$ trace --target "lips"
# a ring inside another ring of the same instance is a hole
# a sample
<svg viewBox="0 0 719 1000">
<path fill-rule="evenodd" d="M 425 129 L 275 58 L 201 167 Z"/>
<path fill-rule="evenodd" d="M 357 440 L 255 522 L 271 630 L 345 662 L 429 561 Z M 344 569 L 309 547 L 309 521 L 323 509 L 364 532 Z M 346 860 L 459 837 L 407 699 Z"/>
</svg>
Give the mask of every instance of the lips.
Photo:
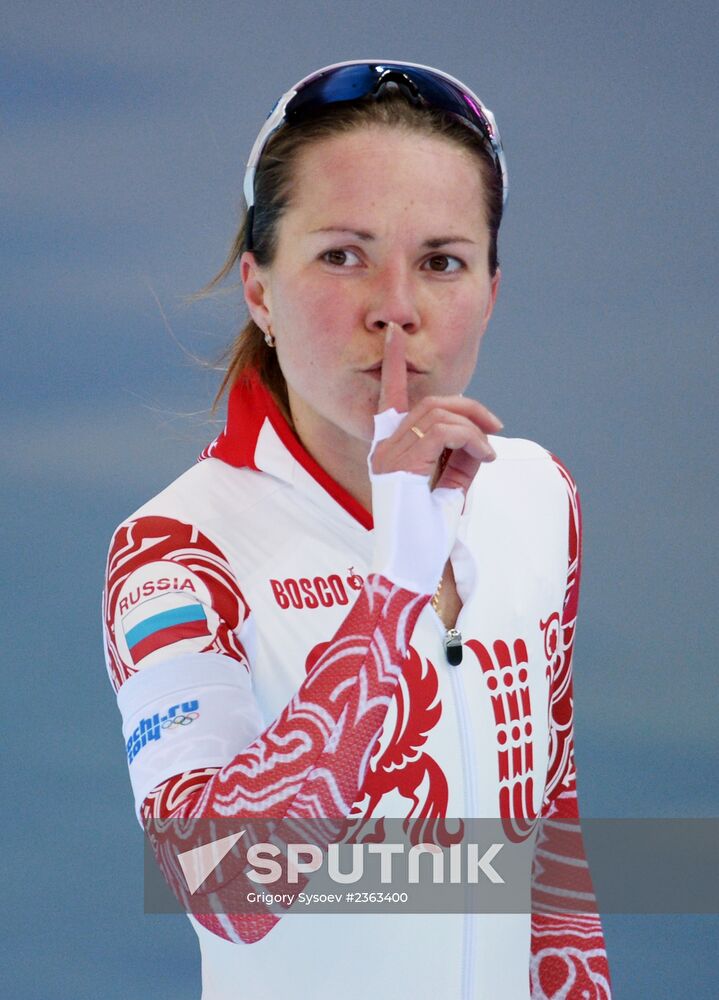
<svg viewBox="0 0 719 1000">
<path fill-rule="evenodd" d="M 410 363 L 406 365 L 406 367 L 408 372 L 420 374 L 427 374 L 427 372 Z M 382 365 L 382 360 L 369 367 L 361 370 L 365 372 L 376 372 L 381 371 Z"/>
</svg>

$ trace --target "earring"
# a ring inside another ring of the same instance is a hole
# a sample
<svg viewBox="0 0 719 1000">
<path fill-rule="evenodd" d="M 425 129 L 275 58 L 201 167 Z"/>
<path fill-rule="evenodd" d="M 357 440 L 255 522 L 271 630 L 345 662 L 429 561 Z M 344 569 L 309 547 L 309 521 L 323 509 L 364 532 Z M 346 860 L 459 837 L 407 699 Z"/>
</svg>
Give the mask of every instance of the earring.
<svg viewBox="0 0 719 1000">
<path fill-rule="evenodd" d="M 275 345 L 275 340 L 274 336 L 271 331 L 271 327 L 264 333 L 264 338 L 267 345 L 272 349 Z"/>
</svg>

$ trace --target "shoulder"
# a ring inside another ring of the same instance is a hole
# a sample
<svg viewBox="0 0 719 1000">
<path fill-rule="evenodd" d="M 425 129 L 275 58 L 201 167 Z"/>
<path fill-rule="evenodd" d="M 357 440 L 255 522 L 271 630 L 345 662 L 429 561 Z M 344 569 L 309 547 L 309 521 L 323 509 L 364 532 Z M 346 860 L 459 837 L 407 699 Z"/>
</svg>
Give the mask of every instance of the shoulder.
<svg viewBox="0 0 719 1000">
<path fill-rule="evenodd" d="M 551 458 L 551 454 L 544 446 L 532 440 L 523 438 L 511 438 L 498 435 L 489 435 L 489 439 L 498 456 L 503 461 L 521 462 L 530 461 L 545 461 Z"/>
<path fill-rule="evenodd" d="M 233 547 L 242 536 L 243 513 L 250 507 L 262 507 L 262 500 L 279 486 L 272 477 L 246 468 L 235 468 L 213 457 L 200 461 L 122 520 L 115 528 L 109 541 L 105 578 L 106 599 L 120 606 L 127 594 L 154 597 L 161 591 L 188 592 L 204 600 L 225 605 L 228 592 L 233 596 L 231 620 L 241 620 L 248 614 L 236 583 L 233 565 Z"/>
<path fill-rule="evenodd" d="M 570 583 L 577 585 L 570 588 L 573 592 L 578 589 L 583 543 L 582 511 L 579 490 L 573 475 L 565 463 L 555 454 L 536 442 L 526 439 L 489 436 L 498 458 L 488 466 L 491 470 L 496 466 L 495 474 L 500 484 L 500 489 L 506 496 L 508 483 L 518 486 L 532 506 L 542 509 L 542 523 L 548 528 L 552 521 L 564 535 L 569 569 Z M 550 512 L 554 512 L 554 518 L 550 518 Z M 573 601 L 576 607 L 576 593 Z"/>
<path fill-rule="evenodd" d="M 548 448 L 533 440 L 522 438 L 508 438 L 497 435 L 489 435 L 489 439 L 497 455 L 498 460 L 504 463 L 542 463 L 554 468 L 564 478 L 572 478 L 571 474 L 562 460 Z"/>
<path fill-rule="evenodd" d="M 567 465 L 549 449 L 535 441 L 523 438 L 508 438 L 497 435 L 488 435 L 497 456 L 496 460 L 485 467 L 483 471 L 485 481 L 494 480 L 499 488 L 513 485 L 530 485 L 536 489 L 543 487 L 559 496 L 577 495 L 577 484 Z"/>
<path fill-rule="evenodd" d="M 229 557 L 224 530 L 227 510 L 239 503 L 236 513 L 241 515 L 241 499 L 254 484 L 251 470 L 231 468 L 216 459 L 206 459 L 187 471 L 119 524 L 110 539 L 103 595 L 103 613 L 108 671 L 116 690 L 135 671 L 176 655 L 211 651 L 222 653 L 244 663 L 246 653 L 236 634 L 250 613 Z M 242 490 L 240 483 L 250 477 L 250 488 Z"/>
<path fill-rule="evenodd" d="M 569 552 L 570 560 L 578 555 L 582 530 L 580 499 L 575 479 L 565 463 L 547 448 L 533 440 L 490 435 L 489 439 L 498 456 L 493 462 L 482 465 L 470 489 L 470 502 L 468 508 L 478 520 L 503 525 L 512 537 L 528 537 L 545 542 L 556 551 Z"/>
<path fill-rule="evenodd" d="M 162 516 L 202 526 L 220 522 L 225 515 L 241 516 L 244 511 L 264 501 L 282 486 L 274 477 L 254 469 L 234 467 L 221 460 L 209 457 L 197 462 L 122 521 L 120 526 L 144 517 L 153 516 Z"/>
</svg>

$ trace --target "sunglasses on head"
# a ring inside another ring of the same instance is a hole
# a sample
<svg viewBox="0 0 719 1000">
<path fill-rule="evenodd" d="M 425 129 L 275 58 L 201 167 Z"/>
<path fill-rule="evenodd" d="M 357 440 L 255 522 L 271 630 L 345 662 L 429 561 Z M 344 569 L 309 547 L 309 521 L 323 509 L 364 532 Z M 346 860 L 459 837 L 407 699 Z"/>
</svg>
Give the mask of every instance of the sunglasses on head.
<svg viewBox="0 0 719 1000">
<path fill-rule="evenodd" d="M 377 95 L 389 84 L 396 84 L 414 104 L 442 111 L 472 130 L 481 138 L 501 181 L 503 208 L 506 204 L 508 191 L 507 169 L 501 139 L 492 113 L 471 90 L 455 78 L 434 68 L 418 64 L 377 60 L 339 63 L 323 68 L 305 77 L 279 99 L 271 111 L 252 148 L 245 173 L 243 190 L 248 209 L 247 248 L 252 249 L 252 220 L 254 208 L 254 181 L 257 168 L 266 145 L 273 133 L 286 124 L 298 124 L 313 117 L 320 110 L 331 105 L 351 102 Z"/>
</svg>

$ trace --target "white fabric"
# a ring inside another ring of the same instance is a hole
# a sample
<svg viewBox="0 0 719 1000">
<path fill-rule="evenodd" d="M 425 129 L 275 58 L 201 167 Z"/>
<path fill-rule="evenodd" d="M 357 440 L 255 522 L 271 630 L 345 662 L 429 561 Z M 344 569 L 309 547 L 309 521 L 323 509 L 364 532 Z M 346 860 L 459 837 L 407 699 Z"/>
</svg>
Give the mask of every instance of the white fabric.
<svg viewBox="0 0 719 1000">
<path fill-rule="evenodd" d="M 372 447 L 368 456 L 368 466 L 372 490 L 372 503 L 374 526 L 372 571 L 383 575 L 405 589 L 424 594 L 434 594 L 454 545 L 464 502 L 464 492 L 458 488 L 430 488 L 431 476 L 401 471 L 379 474 L 373 473 L 372 458 L 377 444 L 391 435 L 407 415 L 391 408 L 374 416 L 375 430 Z"/>
<path fill-rule="evenodd" d="M 250 945 L 230 942 L 206 930 L 192 914 L 187 914 L 199 940 L 202 953 L 202 1000 L 383 1000 L 530 1000 L 528 971 L 531 935 L 529 917 L 525 914 L 418 914 L 401 912 L 393 914 L 305 914 L 284 916 L 265 938 Z M 471 942 L 474 971 L 462 963 L 462 951 Z"/>
<path fill-rule="evenodd" d="M 184 655 L 157 663 L 131 676 L 118 691 L 117 701 L 123 720 L 123 728 L 136 813 L 141 826 L 140 809 L 144 798 L 167 778 L 194 768 L 221 767 L 249 744 L 266 727 L 252 692 L 251 680 L 245 667 L 227 655 L 214 653 Z"/>
<path fill-rule="evenodd" d="M 462 665 L 449 666 L 443 650 L 444 626 L 428 602 L 411 636 L 412 668 L 392 703 L 370 765 L 377 775 L 378 801 L 363 800 L 357 807 L 375 816 L 435 815 L 438 808 L 448 817 L 498 816 L 500 791 L 511 783 L 499 764 L 508 740 L 522 752 L 530 748 L 524 730 L 516 739 L 506 724 L 498 725 L 495 693 L 477 655 L 481 650 L 499 672 L 498 642 L 514 653 L 520 637 L 527 650 L 527 693 L 531 706 L 531 757 L 526 753 L 522 780 L 533 779 L 533 810 L 541 808 L 550 746 L 548 701 L 551 622 L 560 620 L 566 588 L 568 502 L 566 485 L 549 453 L 535 442 L 489 436 L 498 460 L 483 464 L 468 491 L 450 559 L 463 606 L 456 624 L 465 639 Z M 235 630 L 251 665 L 252 690 L 267 723 L 278 717 L 350 610 L 360 581 L 380 564 L 373 555 L 378 527 L 367 529 L 289 451 L 267 418 L 252 451 L 255 468 L 233 466 L 215 457 L 199 462 L 132 516 L 162 517 L 193 526 L 221 551 L 251 613 Z M 288 915 L 262 940 L 244 947 L 210 933 L 190 916 L 202 950 L 203 1000 L 250 1000 L 299 995 L 324 1000 L 394 997 L 438 997 L 449 1000 L 529 1000 L 530 914 L 327 914 Z M 400 740 L 405 750 L 388 768 L 385 751 Z M 520 662 L 503 668 L 518 691 Z M 396 427 L 402 415 L 381 414 Z M 335 595 L 323 604 L 321 594 Z"/>
</svg>

